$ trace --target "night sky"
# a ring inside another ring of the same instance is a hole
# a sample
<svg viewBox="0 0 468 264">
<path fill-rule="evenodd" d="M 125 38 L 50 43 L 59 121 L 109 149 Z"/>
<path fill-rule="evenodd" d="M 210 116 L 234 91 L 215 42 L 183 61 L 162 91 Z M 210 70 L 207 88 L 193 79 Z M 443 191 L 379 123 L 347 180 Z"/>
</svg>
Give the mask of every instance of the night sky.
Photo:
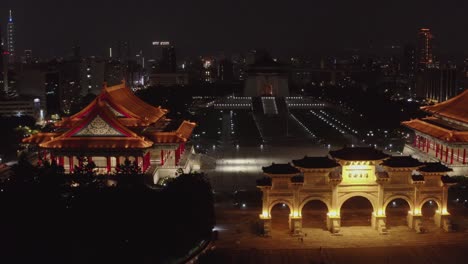
<svg viewBox="0 0 468 264">
<path fill-rule="evenodd" d="M 329 0 L 325 1 L 303 0 L 274 1 L 260 0 L 168 0 L 164 1 L 148 0 L 139 1 L 105 0 L 0 0 L 0 15 L 2 31 L 5 31 L 8 9 L 13 9 L 17 31 L 17 48 L 21 54 L 24 49 L 32 49 L 35 55 L 46 56 L 63 56 L 75 41 L 79 41 L 83 55 L 103 55 L 112 42 L 119 40 L 130 40 L 133 51 L 139 49 L 148 50 L 152 40 L 171 40 L 175 42 L 179 56 L 185 56 L 239 52 L 255 48 L 265 48 L 277 55 L 304 55 L 329 53 L 357 48 L 364 49 L 371 43 L 378 47 L 415 41 L 417 29 L 421 27 L 430 27 L 436 36 L 438 48 L 441 52 L 460 55 L 468 55 L 468 19 L 466 15 L 468 11 L 468 1 L 464 0 L 425 1 L 421 0 L 397 0 L 387 1 L 365 0 Z"/>
</svg>

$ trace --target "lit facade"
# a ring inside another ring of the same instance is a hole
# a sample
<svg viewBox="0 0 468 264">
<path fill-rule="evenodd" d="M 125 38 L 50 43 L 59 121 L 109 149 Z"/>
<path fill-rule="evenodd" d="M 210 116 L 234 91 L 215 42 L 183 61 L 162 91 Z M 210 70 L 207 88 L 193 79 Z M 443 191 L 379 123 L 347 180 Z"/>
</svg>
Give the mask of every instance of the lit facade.
<svg viewBox="0 0 468 264">
<path fill-rule="evenodd" d="M 468 175 L 467 157 L 468 145 L 468 90 L 451 99 L 434 105 L 422 107 L 421 109 L 432 115 L 427 117 L 403 122 L 403 125 L 414 131 L 414 139 L 412 143 L 405 145 L 404 153 L 414 155 L 421 160 L 426 161 L 441 162 L 454 170 L 453 175 Z"/>
<path fill-rule="evenodd" d="M 410 209 L 407 215 L 407 225 L 418 233 L 423 231 L 421 208 L 427 201 L 435 201 L 438 207 L 434 220 L 436 225 L 447 231 L 451 231 L 450 215 L 447 209 L 447 198 L 448 188 L 453 182 L 451 178 L 445 175 L 452 170 L 439 163 L 422 163 L 409 156 L 392 157 L 372 148 L 346 148 L 336 151 L 331 151 L 328 157 L 305 157 L 299 160 L 294 160 L 292 164 L 274 164 L 263 168 L 265 178 L 256 182 L 263 194 L 263 204 L 260 216 L 266 235 L 271 231 L 271 209 L 278 204 L 285 204 L 290 208 L 289 223 L 290 230 L 297 235 L 302 232 L 302 209 L 309 201 L 318 200 L 323 202 L 328 208 L 327 217 L 327 229 L 333 233 L 339 233 L 341 225 L 340 211 L 342 206 L 348 199 L 358 196 L 367 198 L 373 207 L 371 222 L 372 227 L 382 234 L 387 233 L 386 222 L 386 208 L 394 199 L 404 199 L 408 204 Z"/>
<path fill-rule="evenodd" d="M 431 64 L 433 63 L 433 59 L 432 42 L 433 36 L 430 30 L 430 29 L 425 28 L 421 28 L 418 33 L 418 55 L 419 63 L 420 67 L 426 67 Z"/>
<path fill-rule="evenodd" d="M 111 173 L 127 158 L 136 162 L 143 172 L 152 173 L 156 182 L 159 177 L 174 176 L 174 172 L 181 168 L 188 171 L 195 166 L 191 161 L 191 155 L 193 150 L 186 145 L 196 124 L 184 120 L 175 131 L 169 128 L 174 127 L 172 120 L 166 118 L 167 110 L 159 107 L 154 107 L 147 104 L 133 94 L 131 90 L 124 83 L 110 87 L 104 86 L 103 90 L 92 103 L 76 114 L 56 123 L 56 128 L 53 132 L 35 134 L 23 140 L 23 142 L 37 146 L 39 161 L 46 159 L 54 160 L 64 167 L 66 173 L 72 173 L 76 166 L 81 166 L 80 160 L 83 156 L 96 164 L 98 172 L 103 174 Z"/>
<path fill-rule="evenodd" d="M 16 52 L 15 47 L 15 29 L 13 19 L 12 12 L 10 9 L 9 14 L 9 19 L 7 25 L 7 49 L 9 56 L 9 61 L 10 63 L 14 63 L 15 61 Z"/>
</svg>

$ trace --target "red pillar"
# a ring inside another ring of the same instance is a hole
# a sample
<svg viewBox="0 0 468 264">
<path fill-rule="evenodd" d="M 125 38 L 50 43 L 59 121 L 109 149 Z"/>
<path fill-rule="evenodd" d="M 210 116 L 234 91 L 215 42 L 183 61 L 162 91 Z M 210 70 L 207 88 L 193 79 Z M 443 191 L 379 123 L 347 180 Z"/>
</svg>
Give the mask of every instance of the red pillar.
<svg viewBox="0 0 468 264">
<path fill-rule="evenodd" d="M 419 136 L 417 135 L 415 135 L 414 144 L 415 147 L 419 146 L 418 145 L 419 140 Z"/>
<path fill-rule="evenodd" d="M 466 162 L 466 149 L 463 149 L 463 164 L 467 163 Z"/>
<path fill-rule="evenodd" d="M 430 141 L 428 138 L 427 141 L 426 152 L 428 153 L 430 149 Z"/>
<path fill-rule="evenodd" d="M 111 160 L 109 156 L 107 156 L 106 159 L 106 165 L 107 173 L 110 173 L 111 171 Z"/>
<path fill-rule="evenodd" d="M 446 147 L 445 160 L 446 164 L 448 161 L 448 155 L 449 149 L 447 145 Z"/>
<path fill-rule="evenodd" d="M 451 150 L 451 159 L 450 164 L 453 164 L 454 153 L 454 149 L 452 147 Z"/>
<path fill-rule="evenodd" d="M 460 162 L 460 150 L 461 149 L 457 148 L 457 162 Z"/>
<path fill-rule="evenodd" d="M 435 153 L 436 157 L 437 158 L 438 158 L 439 150 L 439 144 L 436 144 L 436 155 Z"/>
<path fill-rule="evenodd" d="M 116 167 L 120 165 L 120 163 L 119 156 L 114 157 L 116 158 Z"/>
<path fill-rule="evenodd" d="M 88 163 L 92 162 L 92 157 L 91 156 L 86 159 L 88 159 Z"/>
<path fill-rule="evenodd" d="M 180 155 L 180 145 L 175 151 L 175 165 L 179 165 Z"/>
<path fill-rule="evenodd" d="M 72 173 L 74 169 L 74 162 L 73 158 L 75 157 L 72 156 L 67 157 L 69 158 L 69 169 L 70 173 Z"/>
<path fill-rule="evenodd" d="M 161 166 L 164 165 L 164 150 L 161 150 Z"/>
<path fill-rule="evenodd" d="M 64 158 L 65 157 L 61 156 L 57 159 L 59 159 L 59 163 L 58 161 L 59 166 L 64 166 Z"/>
</svg>

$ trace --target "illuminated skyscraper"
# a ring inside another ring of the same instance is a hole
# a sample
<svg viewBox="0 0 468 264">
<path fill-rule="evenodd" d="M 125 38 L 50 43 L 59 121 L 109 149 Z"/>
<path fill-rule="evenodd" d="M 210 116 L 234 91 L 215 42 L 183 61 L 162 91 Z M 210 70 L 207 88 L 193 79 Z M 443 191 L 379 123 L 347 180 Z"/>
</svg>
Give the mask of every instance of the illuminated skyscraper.
<svg viewBox="0 0 468 264">
<path fill-rule="evenodd" d="M 1 88 L 2 87 L 6 94 L 8 91 L 8 60 L 7 55 L 8 57 L 8 52 L 4 49 L 5 45 L 4 40 L 2 35 L 1 26 L 0 27 L 0 76 L 2 76 L 1 80 L 0 81 L 2 84 Z"/>
<path fill-rule="evenodd" d="M 432 42 L 433 36 L 429 29 L 427 28 L 421 28 L 418 33 L 418 60 L 420 68 L 426 68 L 428 65 L 433 64 L 433 49 Z"/>
<path fill-rule="evenodd" d="M 7 50 L 9 54 L 9 62 L 14 64 L 15 60 L 16 53 L 15 48 L 15 33 L 13 19 L 12 15 L 12 11 L 10 9 L 9 14 L 9 18 L 7 26 L 7 41 L 8 39 L 7 46 Z"/>
</svg>

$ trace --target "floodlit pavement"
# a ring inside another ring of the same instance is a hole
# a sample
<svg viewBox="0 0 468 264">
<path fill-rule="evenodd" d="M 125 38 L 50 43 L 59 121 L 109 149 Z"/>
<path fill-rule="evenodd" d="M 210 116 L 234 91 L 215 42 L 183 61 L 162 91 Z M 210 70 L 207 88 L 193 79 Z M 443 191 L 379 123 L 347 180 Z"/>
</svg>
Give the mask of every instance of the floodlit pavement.
<svg viewBox="0 0 468 264">
<path fill-rule="evenodd" d="M 279 224 L 274 222 L 271 237 L 262 237 L 255 234 L 255 230 L 258 219 L 259 208 L 252 208 L 240 209 L 225 207 L 217 207 L 217 229 L 219 233 L 219 240 L 215 242 L 216 248 L 215 253 L 224 258 L 227 263 L 361 263 L 461 263 L 467 262 L 466 250 L 468 250 L 468 233 L 464 227 L 462 231 L 448 233 L 444 232 L 429 221 L 425 221 L 428 232 L 424 234 L 417 234 L 406 226 L 389 227 L 389 235 L 380 235 L 369 226 L 360 226 L 342 227 L 340 235 L 334 235 L 327 231 L 320 228 L 303 228 L 304 236 L 300 238 L 291 236 L 283 225 L 275 229 Z"/>
<path fill-rule="evenodd" d="M 211 158 L 212 164 L 206 164 L 210 162 L 202 163 L 202 170 L 208 177 L 215 191 L 231 192 L 242 189 L 251 190 L 256 190 L 256 179 L 263 177 L 262 172 L 262 167 L 271 165 L 272 162 L 281 163 L 285 163 L 290 162 L 294 159 L 299 159 L 307 155 L 311 156 L 318 155 L 326 155 L 329 150 L 318 145 L 310 144 L 312 145 L 290 146 L 271 146 L 241 147 L 237 148 L 233 146 L 229 146 L 219 147 L 209 152 L 206 156 Z"/>
</svg>

